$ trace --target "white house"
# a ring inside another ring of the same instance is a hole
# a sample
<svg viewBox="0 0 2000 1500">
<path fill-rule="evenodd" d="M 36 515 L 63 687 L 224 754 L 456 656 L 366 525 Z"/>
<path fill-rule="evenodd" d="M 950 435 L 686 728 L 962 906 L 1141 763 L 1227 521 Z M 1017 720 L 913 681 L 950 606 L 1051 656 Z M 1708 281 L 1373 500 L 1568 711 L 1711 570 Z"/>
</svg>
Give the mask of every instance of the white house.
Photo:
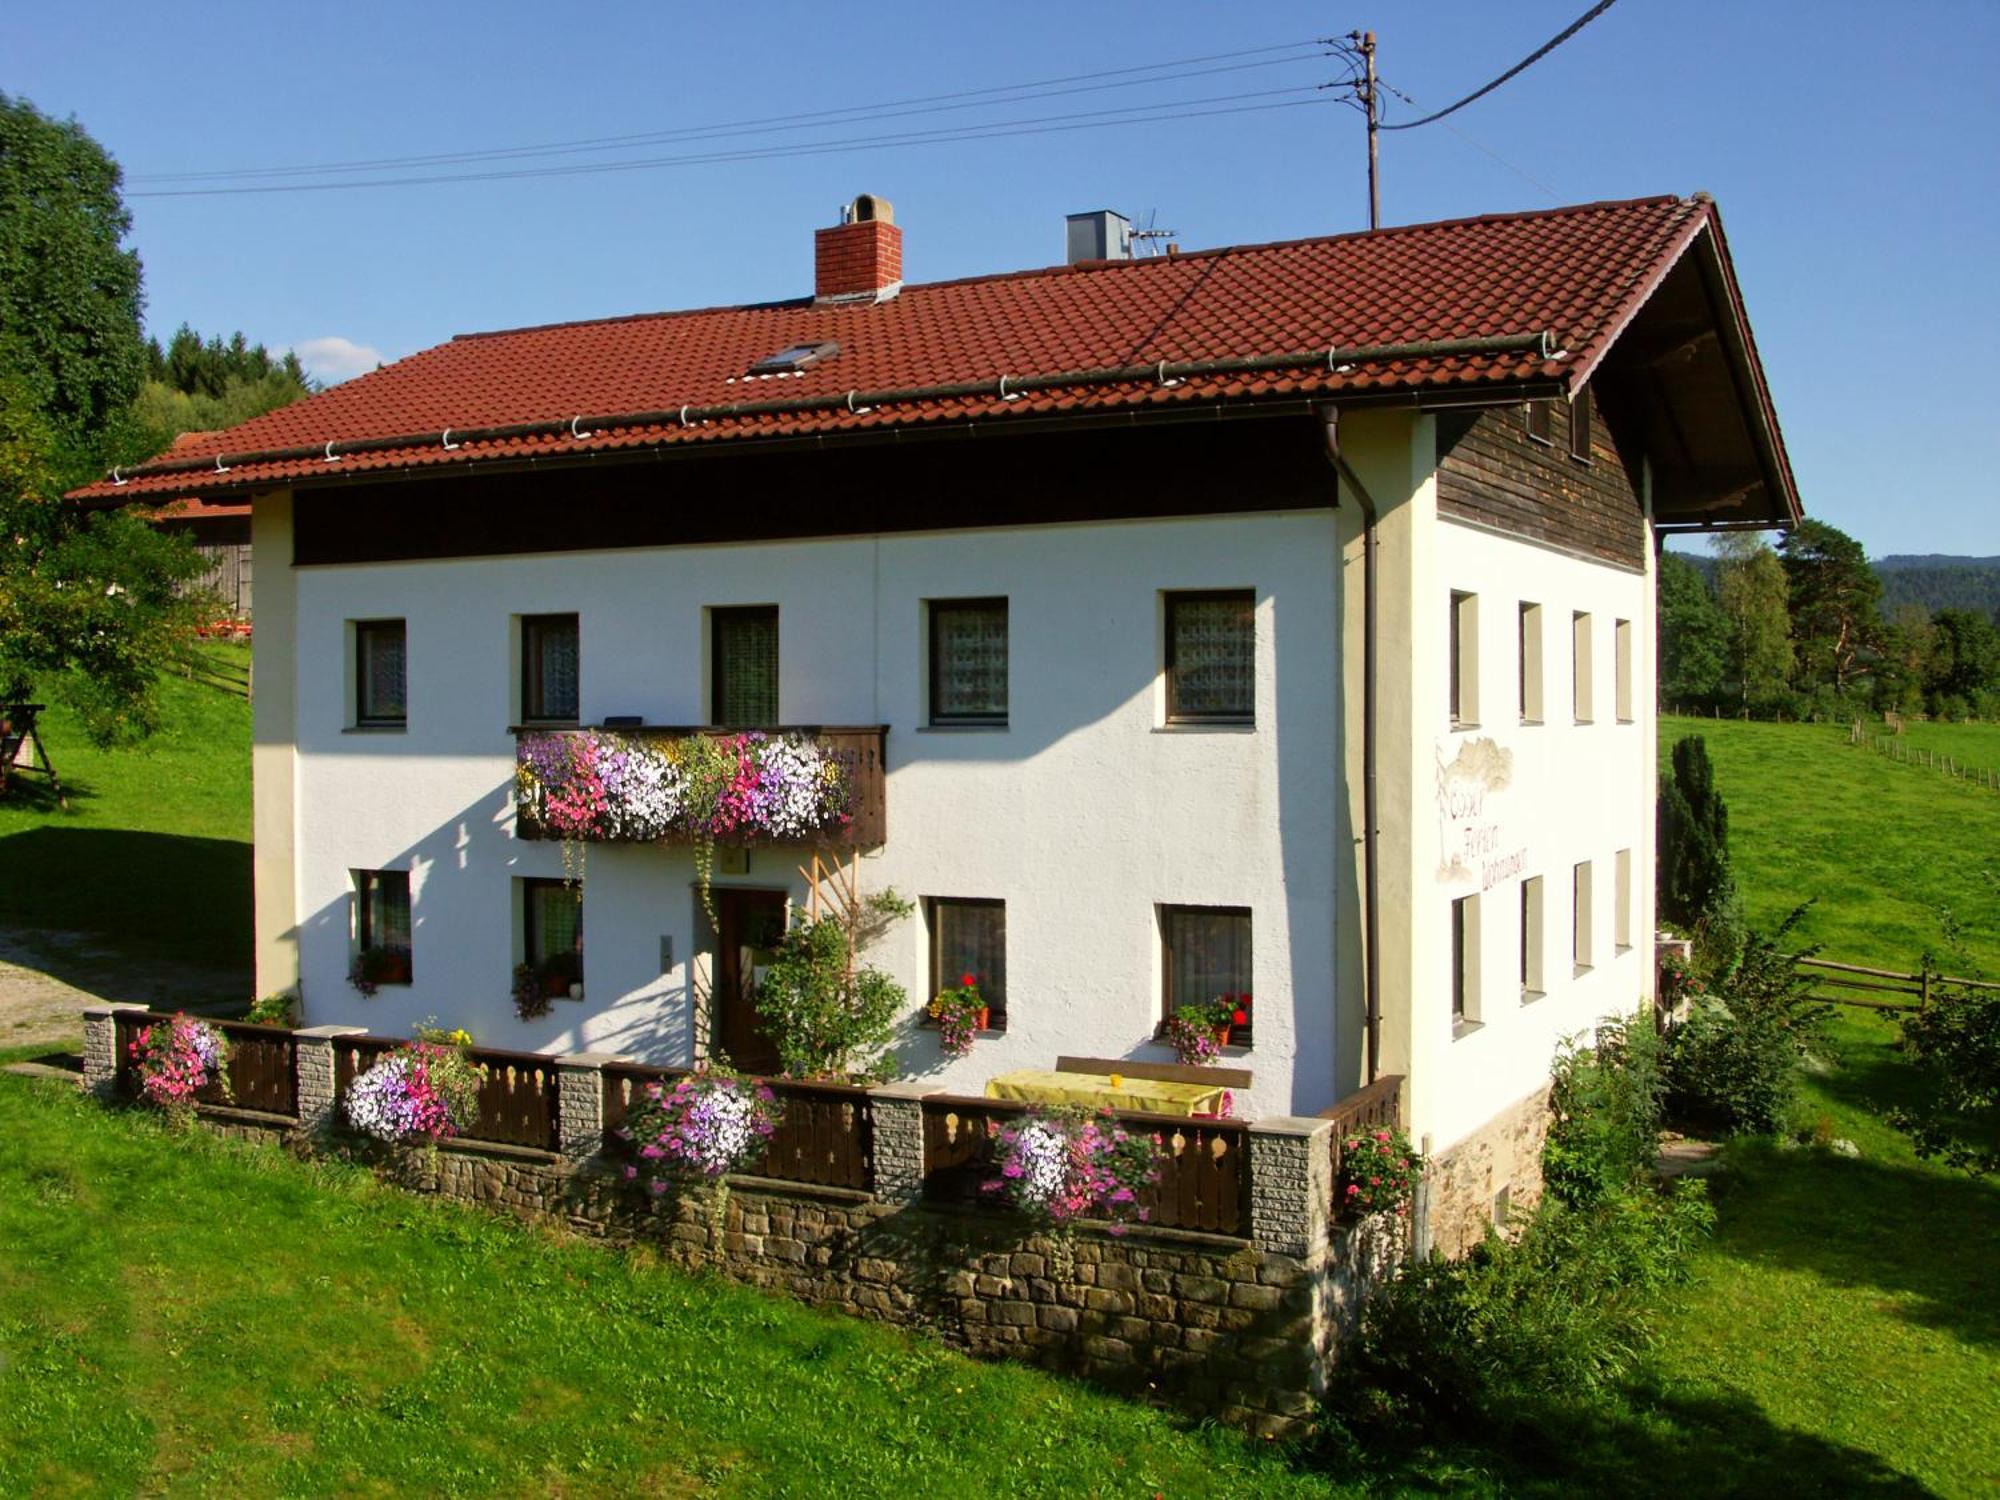
<svg viewBox="0 0 2000 1500">
<path fill-rule="evenodd" d="M 1652 992 L 1654 556 L 1662 531 L 1789 524 L 1799 505 L 1712 202 L 1661 198 L 907 286 L 889 204 L 864 196 L 817 238 L 814 297 L 462 337 L 80 492 L 103 504 L 170 493 L 252 505 L 258 586 L 255 811 L 259 991 L 301 987 L 307 1019 L 400 1034 L 426 1015 L 468 1027 L 487 1046 L 771 1064 L 752 996 L 758 964 L 808 890 L 815 837 L 719 851 L 711 924 L 686 842 L 591 843 L 576 900 L 560 843 L 516 824 L 517 748 L 578 726 L 842 726 L 808 742 L 844 749 L 856 822 L 821 835 L 871 889 L 893 888 L 920 903 L 869 955 L 910 992 L 904 1069 L 953 1092 L 1066 1053 L 1167 1060 L 1155 1031 L 1178 1001 L 1251 995 L 1234 1062 L 1255 1078 L 1238 1112 L 1314 1114 L 1379 1075 L 1402 1074 L 1405 1121 L 1438 1154 L 1439 1232 L 1449 1244 L 1530 1192 L 1554 1045 Z M 968 1059 L 947 1063 L 918 1008 L 961 970 L 977 971 L 997 1013 Z M 514 972 L 539 962 L 547 1013 L 517 1016 Z M 1117 244 L 1112 219 L 1079 215 L 1073 239 Z M 367 954 L 373 994 L 348 982 Z"/>
</svg>

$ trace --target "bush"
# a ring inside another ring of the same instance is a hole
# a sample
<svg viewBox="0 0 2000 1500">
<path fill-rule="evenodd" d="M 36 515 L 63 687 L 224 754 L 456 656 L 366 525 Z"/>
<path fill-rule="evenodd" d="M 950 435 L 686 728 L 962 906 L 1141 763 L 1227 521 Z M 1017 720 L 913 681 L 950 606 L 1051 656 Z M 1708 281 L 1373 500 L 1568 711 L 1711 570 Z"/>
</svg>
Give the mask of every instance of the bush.
<svg viewBox="0 0 2000 1500">
<path fill-rule="evenodd" d="M 1661 918 L 1692 934 L 1705 967 L 1712 971 L 1726 970 L 1737 960 L 1743 935 L 1741 904 L 1732 873 L 1728 848 L 1728 811 L 1715 787 L 1713 769 L 1701 736 L 1689 736 L 1676 743 L 1671 753 L 1672 773 L 1660 789 L 1657 811 L 1658 851 L 1658 910 Z"/>
<path fill-rule="evenodd" d="M 1343 1353 L 1329 1397 L 1330 1416 L 1350 1435 L 1419 1439 L 1439 1432 L 1503 1431 L 1552 1403 L 1570 1404 L 1629 1376 L 1652 1337 L 1651 1293 L 1684 1277 L 1688 1253 L 1714 1223 L 1703 1185 L 1684 1181 L 1663 1192 L 1637 1188 L 1608 1196 L 1584 1210 L 1550 1196 L 1511 1243 L 1490 1232 L 1485 1243 L 1459 1262 L 1436 1258 L 1415 1265 L 1368 1301 L 1358 1333 Z"/>
<path fill-rule="evenodd" d="M 1570 1037 L 1560 1045 L 1553 1068 L 1552 1119 L 1542 1161 L 1546 1190 L 1572 1208 L 1588 1208 L 1648 1181 L 1657 1161 L 1660 1112 L 1665 1081 L 1661 1074 L 1659 1043 L 1649 1016 L 1607 1019 L 1598 1026 L 1592 1047 Z"/>
<path fill-rule="evenodd" d="M 792 1076 L 869 1075 L 879 1068 L 907 999 L 904 988 L 877 969 L 853 964 L 850 928 L 838 918 L 802 921 L 787 933 L 757 992 L 756 1008 L 768 1026 L 785 1071 Z"/>
<path fill-rule="evenodd" d="M 1808 983 L 1797 971 L 1797 962 L 1818 949 L 1788 952 L 1783 945 L 1808 908 L 1795 909 L 1771 936 L 1750 933 L 1738 964 L 1718 982 L 1714 996 L 1693 1002 L 1688 1018 L 1668 1033 L 1664 1049 L 1668 1110 L 1678 1121 L 1728 1132 L 1767 1134 L 1783 1129 L 1795 1108 L 1805 1055 L 1817 1041 L 1830 1007 L 1806 998 Z"/>
<path fill-rule="evenodd" d="M 1927 1087 L 1918 1108 L 1893 1112 L 1890 1122 L 1910 1136 L 1917 1155 L 1978 1175 L 2000 1172 L 2000 993 L 1969 990 L 1936 992 L 1932 1008 L 1906 1020 L 1901 1031 L 1908 1050 L 1923 1070 Z"/>
</svg>

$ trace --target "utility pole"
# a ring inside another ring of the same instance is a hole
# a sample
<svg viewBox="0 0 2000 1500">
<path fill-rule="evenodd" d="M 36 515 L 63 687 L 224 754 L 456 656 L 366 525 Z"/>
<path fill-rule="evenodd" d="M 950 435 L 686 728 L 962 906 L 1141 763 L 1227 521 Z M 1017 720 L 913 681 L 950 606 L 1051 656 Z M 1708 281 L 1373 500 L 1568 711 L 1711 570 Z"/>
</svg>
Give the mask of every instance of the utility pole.
<svg viewBox="0 0 2000 1500">
<path fill-rule="evenodd" d="M 1367 136 L 1369 211 L 1369 225 L 1371 232 L 1379 228 L 1380 210 L 1378 135 L 1380 115 L 1375 61 L 1376 53 L 1376 35 L 1372 30 L 1362 33 L 1350 33 L 1363 62 L 1364 78 L 1359 91 L 1359 101 L 1364 108 Z"/>
</svg>

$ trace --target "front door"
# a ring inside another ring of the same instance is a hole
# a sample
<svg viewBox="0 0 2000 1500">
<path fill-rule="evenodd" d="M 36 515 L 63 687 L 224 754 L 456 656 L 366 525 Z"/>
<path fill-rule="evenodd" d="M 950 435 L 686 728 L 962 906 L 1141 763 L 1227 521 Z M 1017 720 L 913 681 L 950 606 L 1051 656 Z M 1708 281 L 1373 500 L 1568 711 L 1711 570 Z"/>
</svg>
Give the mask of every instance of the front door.
<svg viewBox="0 0 2000 1500">
<path fill-rule="evenodd" d="M 772 962 L 785 931 L 787 913 L 785 892 L 720 888 L 713 890 L 717 924 L 716 996 L 720 1047 L 730 1065 L 747 1072 L 765 1074 L 779 1070 L 779 1056 L 755 1006 L 756 987 L 765 968 Z"/>
</svg>

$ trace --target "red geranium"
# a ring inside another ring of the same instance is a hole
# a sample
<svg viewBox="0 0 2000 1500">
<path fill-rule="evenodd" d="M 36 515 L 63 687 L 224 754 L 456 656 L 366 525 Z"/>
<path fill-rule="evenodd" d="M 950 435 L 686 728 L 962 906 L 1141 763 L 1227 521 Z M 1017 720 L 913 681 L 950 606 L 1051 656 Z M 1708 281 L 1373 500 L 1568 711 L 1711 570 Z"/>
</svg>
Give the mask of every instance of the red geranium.
<svg viewBox="0 0 2000 1500">
<path fill-rule="evenodd" d="M 970 988 L 976 985 L 976 975 L 970 972 L 966 972 L 961 975 L 960 984 L 962 988 Z"/>
</svg>

